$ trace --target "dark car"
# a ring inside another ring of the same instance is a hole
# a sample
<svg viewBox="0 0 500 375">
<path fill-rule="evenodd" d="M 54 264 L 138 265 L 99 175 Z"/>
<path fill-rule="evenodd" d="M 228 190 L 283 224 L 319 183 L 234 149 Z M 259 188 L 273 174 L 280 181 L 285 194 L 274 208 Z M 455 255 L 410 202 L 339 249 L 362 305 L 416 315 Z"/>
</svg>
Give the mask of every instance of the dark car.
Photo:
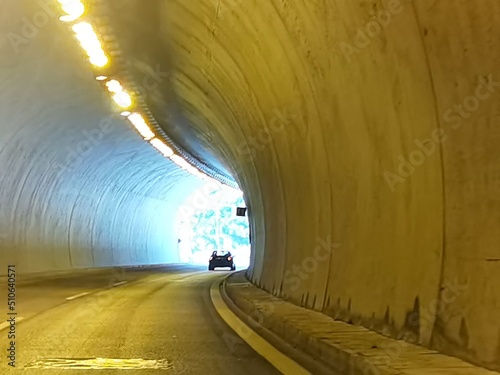
<svg viewBox="0 0 500 375">
<path fill-rule="evenodd" d="M 230 252 L 228 251 L 214 251 L 211 256 L 209 260 L 209 264 L 208 268 L 209 270 L 213 270 L 217 267 L 228 267 L 232 270 L 236 269 L 234 262 L 234 258 Z"/>
</svg>

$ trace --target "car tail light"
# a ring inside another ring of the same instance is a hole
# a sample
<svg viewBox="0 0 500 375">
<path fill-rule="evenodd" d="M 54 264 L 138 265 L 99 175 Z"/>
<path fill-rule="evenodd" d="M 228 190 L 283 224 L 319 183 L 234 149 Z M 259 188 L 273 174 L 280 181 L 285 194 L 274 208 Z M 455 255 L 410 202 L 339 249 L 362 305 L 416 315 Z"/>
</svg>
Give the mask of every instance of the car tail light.
<svg viewBox="0 0 500 375">
<path fill-rule="evenodd" d="M 228 258 L 229 261 L 233 259 L 232 258 L 230 255 Z"/>
<path fill-rule="evenodd" d="M 209 260 L 212 260 L 213 258 L 214 257 L 210 257 Z"/>
</svg>

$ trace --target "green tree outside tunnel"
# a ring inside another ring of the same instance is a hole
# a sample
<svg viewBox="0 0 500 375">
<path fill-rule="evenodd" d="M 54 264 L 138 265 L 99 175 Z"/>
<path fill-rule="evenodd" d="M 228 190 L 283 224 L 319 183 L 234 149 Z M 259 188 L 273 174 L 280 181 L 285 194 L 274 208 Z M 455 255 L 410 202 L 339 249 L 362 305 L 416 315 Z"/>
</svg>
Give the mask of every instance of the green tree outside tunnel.
<svg viewBox="0 0 500 375">
<path fill-rule="evenodd" d="M 235 255 L 239 265 L 247 265 L 249 257 L 249 227 L 247 218 L 236 216 L 236 207 L 246 206 L 241 192 L 233 189 L 219 188 L 210 192 L 207 196 L 209 202 L 206 209 L 199 209 L 194 211 L 189 219 L 189 223 L 185 221 L 181 223 L 180 238 L 184 243 L 180 248 L 180 254 L 181 260 L 193 263 L 206 263 L 208 257 L 212 251 L 217 249 L 230 251 Z"/>
</svg>

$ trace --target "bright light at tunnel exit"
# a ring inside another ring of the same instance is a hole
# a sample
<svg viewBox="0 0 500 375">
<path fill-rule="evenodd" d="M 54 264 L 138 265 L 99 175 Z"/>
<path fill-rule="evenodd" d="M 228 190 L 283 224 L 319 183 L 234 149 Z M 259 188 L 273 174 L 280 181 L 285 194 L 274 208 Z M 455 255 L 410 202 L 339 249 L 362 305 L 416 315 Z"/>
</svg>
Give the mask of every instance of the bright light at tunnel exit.
<svg viewBox="0 0 500 375">
<path fill-rule="evenodd" d="M 207 266 L 210 256 L 214 250 L 223 250 L 230 251 L 233 255 L 237 268 L 245 268 L 249 266 L 250 256 L 249 226 L 247 217 L 236 216 L 236 208 L 244 206 L 243 193 L 239 190 L 231 188 L 216 182 L 211 181 L 196 191 L 186 200 L 177 213 L 178 253 L 180 261 L 184 263 Z"/>
</svg>

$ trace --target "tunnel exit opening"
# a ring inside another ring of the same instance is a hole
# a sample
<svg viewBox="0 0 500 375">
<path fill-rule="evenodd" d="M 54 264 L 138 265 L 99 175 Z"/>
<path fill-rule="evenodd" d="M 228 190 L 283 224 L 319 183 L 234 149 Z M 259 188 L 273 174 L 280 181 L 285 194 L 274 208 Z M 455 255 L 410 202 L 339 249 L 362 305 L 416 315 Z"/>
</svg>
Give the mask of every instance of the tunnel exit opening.
<svg viewBox="0 0 500 375">
<path fill-rule="evenodd" d="M 249 225 L 247 216 L 237 216 L 237 208 L 245 206 L 243 194 L 240 190 L 232 188 L 211 180 L 188 197 L 177 213 L 176 221 L 178 236 L 178 254 L 180 262 L 199 265 L 207 265 L 211 254 L 215 251 L 229 251 L 233 254 L 235 263 L 238 268 L 248 268 L 250 257 Z"/>
</svg>

